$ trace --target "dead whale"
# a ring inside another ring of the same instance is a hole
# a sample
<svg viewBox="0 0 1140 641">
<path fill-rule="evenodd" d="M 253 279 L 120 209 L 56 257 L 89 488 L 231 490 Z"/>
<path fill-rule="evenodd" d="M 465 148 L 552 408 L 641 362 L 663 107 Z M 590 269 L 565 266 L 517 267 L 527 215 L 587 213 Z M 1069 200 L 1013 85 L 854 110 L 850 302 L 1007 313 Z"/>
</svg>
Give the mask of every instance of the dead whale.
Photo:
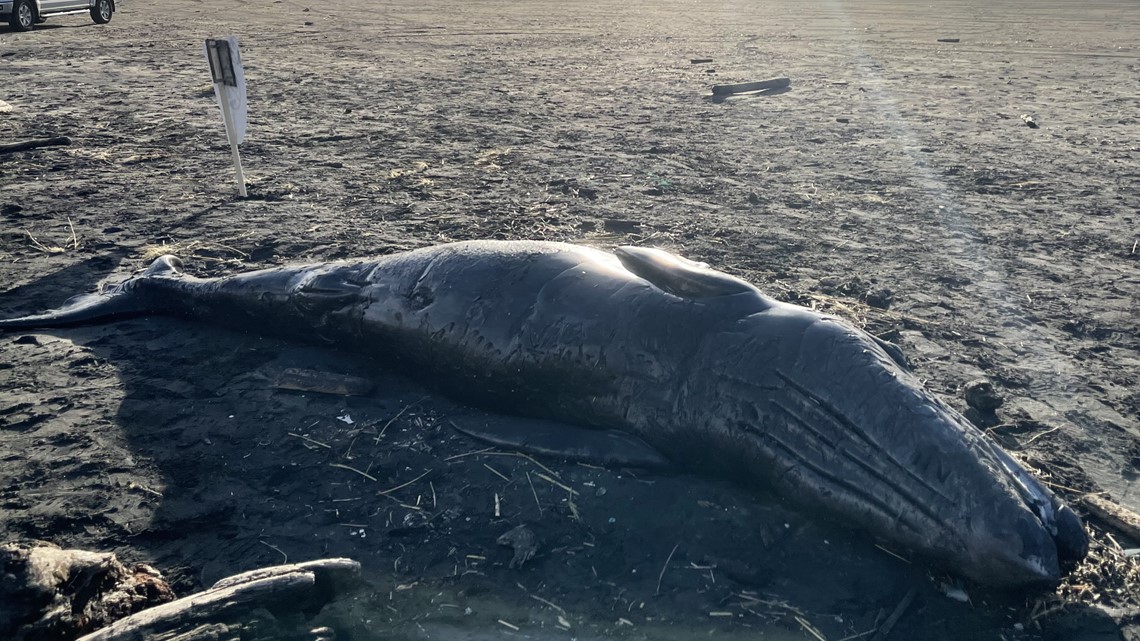
<svg viewBox="0 0 1140 641">
<path fill-rule="evenodd" d="M 184 275 L 176 257 L 162 257 L 137 276 L 43 314 L 0 321 L 0 329 L 51 328 L 150 314 L 174 315 L 365 352 L 454 398 L 494 411 L 541 419 L 541 426 L 524 432 L 488 425 L 474 430 L 478 436 L 540 452 L 608 458 L 610 462 L 650 465 L 666 461 L 771 489 L 803 508 L 862 530 L 897 547 L 909 549 L 969 578 L 992 585 L 1017 586 L 1058 581 L 1062 562 L 1086 555 L 1088 538 L 1077 515 L 1038 480 L 909 374 L 897 349 L 832 316 L 773 300 L 745 281 L 659 250 L 623 246 L 613 253 L 563 243 L 478 241 L 442 245 L 374 259 L 269 269 L 211 280 Z"/>
</svg>

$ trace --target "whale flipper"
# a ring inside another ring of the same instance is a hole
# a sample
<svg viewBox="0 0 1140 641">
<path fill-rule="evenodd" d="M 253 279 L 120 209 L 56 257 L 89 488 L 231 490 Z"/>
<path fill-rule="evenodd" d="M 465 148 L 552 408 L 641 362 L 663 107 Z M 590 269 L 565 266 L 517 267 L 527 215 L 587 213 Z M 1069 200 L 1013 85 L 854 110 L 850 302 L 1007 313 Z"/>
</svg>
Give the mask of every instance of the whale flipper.
<svg viewBox="0 0 1140 641">
<path fill-rule="evenodd" d="M 158 258 L 139 275 L 95 293 L 83 294 L 69 299 L 62 307 L 40 314 L 0 320 L 0 331 L 55 328 L 100 323 L 149 314 L 153 312 L 146 300 L 137 294 L 135 284 L 142 279 L 180 275 L 181 262 L 176 257 L 167 255 Z"/>
<path fill-rule="evenodd" d="M 757 291 L 752 285 L 740 279 L 712 269 L 706 264 L 686 259 L 659 249 L 624 246 L 616 249 L 614 253 L 626 269 L 664 291 L 683 298 L 708 298 Z"/>
<path fill-rule="evenodd" d="M 477 415 L 450 420 L 452 426 L 458 431 L 473 438 L 495 445 L 516 449 L 539 455 L 556 457 L 610 467 L 619 466 L 643 468 L 659 468 L 671 466 L 670 460 L 640 439 L 627 433 L 611 430 L 584 428 L 553 421 L 493 415 Z"/>
</svg>

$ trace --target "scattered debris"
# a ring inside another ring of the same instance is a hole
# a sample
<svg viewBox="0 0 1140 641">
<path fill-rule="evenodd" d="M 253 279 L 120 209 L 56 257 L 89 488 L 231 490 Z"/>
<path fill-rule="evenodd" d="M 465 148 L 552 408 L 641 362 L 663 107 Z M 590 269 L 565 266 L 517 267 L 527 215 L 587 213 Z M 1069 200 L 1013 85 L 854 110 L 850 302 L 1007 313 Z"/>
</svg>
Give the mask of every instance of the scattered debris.
<svg viewBox="0 0 1140 641">
<path fill-rule="evenodd" d="M 564 620 L 564 615 L 566 615 L 566 611 L 560 606 L 548 600 L 533 594 L 528 594 L 530 598 L 540 602 L 556 610 L 559 614 L 559 624 L 568 628 L 571 627 L 568 621 Z"/>
<path fill-rule="evenodd" d="M 416 161 L 409 167 L 400 167 L 389 170 L 386 175 L 387 179 L 394 180 L 426 172 L 432 166 L 428 163 L 423 161 Z"/>
<path fill-rule="evenodd" d="M 507 566 L 512 569 L 520 568 L 528 561 L 533 558 L 537 550 L 537 537 L 527 525 L 523 524 L 515 527 L 498 537 L 497 544 L 513 548 L 515 553 Z"/>
<path fill-rule="evenodd" d="M 377 434 L 374 440 L 374 443 L 378 444 L 383 437 L 389 427 L 394 423 L 410 409 L 415 405 L 423 401 L 427 397 L 424 397 L 410 404 L 406 405 L 395 415 L 384 424 Z"/>
<path fill-rule="evenodd" d="M 474 162 L 475 166 L 484 168 L 485 170 L 492 171 L 500 170 L 512 153 L 512 148 L 495 148 L 479 153 Z"/>
<path fill-rule="evenodd" d="M 289 368 L 282 371 L 275 379 L 273 384 L 274 388 L 346 396 L 362 396 L 368 394 L 373 388 L 373 382 L 364 378 L 316 370 L 297 368 Z"/>
<path fill-rule="evenodd" d="M 224 243 L 233 240 L 244 239 L 251 234 L 246 233 L 218 242 L 204 242 L 196 240 L 185 242 L 177 241 L 146 245 L 141 248 L 140 260 L 148 262 L 165 255 L 176 255 L 182 258 L 191 258 L 205 260 L 233 260 L 242 261 L 249 258 L 249 254 Z"/>
<path fill-rule="evenodd" d="M 665 573 L 676 551 L 679 546 L 679 542 L 673 546 L 673 547 L 665 561 L 659 574 L 658 580 L 655 592 L 655 596 L 660 594 L 662 581 Z"/>
<path fill-rule="evenodd" d="M 483 466 L 490 471 L 510 484 L 511 479 L 497 470 L 493 467 L 488 464 L 484 463 Z"/>
<path fill-rule="evenodd" d="M 374 482 L 379 481 L 377 479 L 366 472 L 354 467 L 337 463 L 330 463 L 329 466 L 335 468 L 347 470 L 355 473 Z"/>
<path fill-rule="evenodd" d="M 288 555 L 278 547 L 267 542 L 262 540 L 257 541 L 263 545 L 281 554 L 283 558 L 282 563 L 288 563 Z"/>
<path fill-rule="evenodd" d="M 785 88 L 790 86 L 790 79 L 785 77 L 780 77 L 759 81 L 746 83 L 723 85 L 717 85 L 712 88 L 712 92 L 714 96 L 725 96 L 742 93 L 754 92 L 764 90 Z"/>
<path fill-rule="evenodd" d="M 962 394 L 968 406 L 983 414 L 991 414 L 1003 404 L 1004 400 L 996 391 L 991 382 L 983 379 L 967 382 L 962 389 Z"/>
<path fill-rule="evenodd" d="M 1021 117 L 1022 121 L 1030 128 L 1034 128 L 1035 129 L 1039 127 L 1033 116 L 1028 114 L 1023 114 Z"/>
<path fill-rule="evenodd" d="M 402 489 L 411 485 L 422 479 L 434 470 L 429 470 L 423 473 L 411 480 L 391 488 L 377 493 L 379 495 L 388 495 L 398 490 Z"/>
<path fill-rule="evenodd" d="M 818 641 L 827 641 L 826 637 L 813 625 L 805 618 L 799 615 L 795 615 L 794 618 L 803 630 Z"/>
<path fill-rule="evenodd" d="M 0 144 L 0 154 L 24 151 L 49 146 L 55 146 L 70 145 L 72 141 L 69 137 L 62 136 L 48 138 L 27 140 L 14 143 Z"/>
<path fill-rule="evenodd" d="M 29 232 L 25 230 L 25 233 L 31 243 L 37 250 L 50 254 L 64 253 L 65 249 L 57 245 L 50 244 L 46 245 L 42 243 L 33 235 Z"/>
<path fill-rule="evenodd" d="M 552 189 L 563 194 L 590 200 L 595 200 L 598 196 L 598 190 L 585 184 L 577 178 L 554 179 L 547 182 L 547 187 L 548 191 Z"/>
<path fill-rule="evenodd" d="M 318 441 L 304 435 L 293 432 L 287 432 L 287 435 L 302 439 L 304 441 L 308 444 L 314 446 L 327 449 L 331 449 L 331 446 L 326 443 Z"/>
<path fill-rule="evenodd" d="M 968 603 L 970 599 L 967 593 L 961 588 L 944 582 L 940 582 L 939 587 L 940 591 L 947 597 L 955 601 L 963 603 Z"/>
<path fill-rule="evenodd" d="M 165 159 L 169 157 L 169 154 L 162 152 L 149 152 L 145 153 L 133 154 L 121 160 L 120 163 L 125 166 L 139 165 L 151 161 Z"/>
</svg>

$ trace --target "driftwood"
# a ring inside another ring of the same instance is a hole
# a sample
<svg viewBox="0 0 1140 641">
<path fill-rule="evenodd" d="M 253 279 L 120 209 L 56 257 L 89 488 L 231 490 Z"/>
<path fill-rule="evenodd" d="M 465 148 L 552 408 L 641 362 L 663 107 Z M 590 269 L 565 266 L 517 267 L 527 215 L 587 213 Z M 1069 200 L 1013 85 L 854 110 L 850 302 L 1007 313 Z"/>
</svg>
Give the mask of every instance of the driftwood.
<svg viewBox="0 0 1140 641">
<path fill-rule="evenodd" d="M 276 378 L 273 384 L 277 388 L 298 391 L 304 391 L 347 396 L 359 396 L 368 394 L 372 389 L 373 385 L 372 381 L 363 378 L 315 370 L 295 368 L 289 368 L 282 371 Z"/>
<path fill-rule="evenodd" d="M 158 571 L 147 565 L 124 566 L 113 554 L 61 549 L 46 543 L 0 545 L 0 639 L 7 641 L 70 641 L 84 634 L 79 641 L 329 641 L 336 635 L 328 628 L 309 629 L 303 620 L 314 615 L 328 603 L 358 587 L 360 565 L 350 559 L 330 559 L 258 569 L 223 579 L 205 591 L 178 600 Z"/>
<path fill-rule="evenodd" d="M 761 81 L 737 84 L 721 85 L 717 85 L 712 88 L 712 92 L 714 96 L 725 96 L 740 93 L 750 92 L 771 89 L 778 89 L 790 86 L 790 79 L 785 77 L 781 77 Z"/>
<path fill-rule="evenodd" d="M 140 612 L 83 637 L 78 641 L 276 641 L 308 639 L 314 641 L 332 638 L 331 632 L 324 628 L 305 630 L 301 618 L 314 615 L 325 605 L 355 588 L 359 577 L 360 564 L 349 559 L 326 559 L 310 562 L 259 569 L 224 579 L 205 591 Z"/>
<path fill-rule="evenodd" d="M 1094 494 L 1089 494 L 1081 497 L 1081 503 L 1094 518 L 1109 527 L 1123 534 L 1134 541 L 1140 542 L 1140 515 L 1101 496 Z"/>
<path fill-rule="evenodd" d="M 47 146 L 52 146 L 67 145 L 71 144 L 71 139 L 65 136 L 39 139 L 33 139 L 14 143 L 0 144 L 0 154 L 24 151 Z"/>
</svg>

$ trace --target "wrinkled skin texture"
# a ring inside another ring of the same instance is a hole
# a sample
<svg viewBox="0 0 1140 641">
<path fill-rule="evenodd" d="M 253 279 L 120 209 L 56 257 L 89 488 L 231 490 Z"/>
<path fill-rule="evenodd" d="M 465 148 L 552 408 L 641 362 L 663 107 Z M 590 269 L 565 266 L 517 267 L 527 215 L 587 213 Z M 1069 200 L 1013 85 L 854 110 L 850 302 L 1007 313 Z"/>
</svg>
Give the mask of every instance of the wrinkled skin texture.
<svg viewBox="0 0 1140 641">
<path fill-rule="evenodd" d="M 166 313 L 224 323 L 238 328 L 324 342 L 370 354 L 457 399 L 497 411 L 629 432 L 687 468 L 769 487 L 808 510 L 861 529 L 895 547 L 911 549 L 967 577 L 992 585 L 1011 586 L 1056 582 L 1062 561 L 1080 558 L 1087 552 L 1087 536 L 1076 514 L 955 411 L 930 394 L 874 338 L 836 318 L 770 299 L 743 281 L 655 250 L 621 249 L 618 256 L 585 247 L 540 242 L 473 242 L 443 245 L 370 261 L 281 268 L 204 281 L 184 275 L 163 258 L 141 276 L 46 315 L 0 322 L 0 329 L 103 321 L 115 315 Z"/>
</svg>

